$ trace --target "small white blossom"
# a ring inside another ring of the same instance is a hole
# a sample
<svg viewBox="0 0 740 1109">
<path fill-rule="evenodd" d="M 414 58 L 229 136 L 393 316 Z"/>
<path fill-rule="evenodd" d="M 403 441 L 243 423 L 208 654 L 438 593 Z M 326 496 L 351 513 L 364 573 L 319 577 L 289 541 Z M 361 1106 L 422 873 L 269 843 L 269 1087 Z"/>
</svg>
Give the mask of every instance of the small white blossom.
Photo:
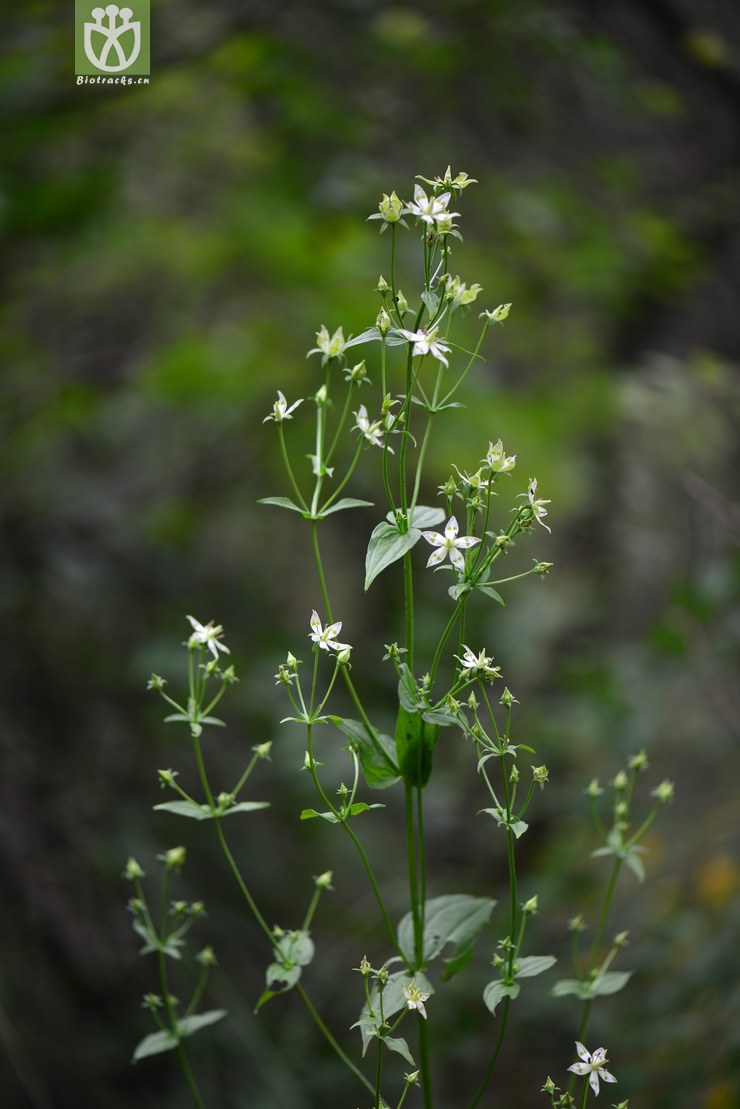
<svg viewBox="0 0 740 1109">
<path fill-rule="evenodd" d="M 414 200 L 407 205 L 406 211 L 416 216 L 428 225 L 432 225 L 441 218 L 449 218 L 460 214 L 456 212 L 447 212 L 447 206 L 451 198 L 451 192 L 446 192 L 438 196 L 429 197 L 418 183 L 414 188 Z"/>
<path fill-rule="evenodd" d="M 292 419 L 291 413 L 302 403 L 302 399 L 300 399 L 289 406 L 283 393 L 279 389 L 277 392 L 278 400 L 274 403 L 272 413 L 267 416 L 262 422 L 267 422 L 271 419 L 280 424 L 283 420 Z"/>
<path fill-rule="evenodd" d="M 308 352 L 309 356 L 314 353 L 322 353 L 324 361 L 330 359 L 339 357 L 344 349 L 345 343 L 342 327 L 337 328 L 333 335 L 330 336 L 328 330 L 324 324 L 316 334 L 317 346 Z"/>
<path fill-rule="evenodd" d="M 384 446 L 382 433 L 383 421 L 377 420 L 371 423 L 369 419 L 366 407 L 362 404 L 354 414 L 356 418 L 355 428 L 360 431 L 365 438 L 373 445 L 381 448 Z M 387 449 L 393 454 L 392 448 Z"/>
<path fill-rule="evenodd" d="M 461 664 L 463 670 L 468 672 L 468 676 L 479 676 L 491 681 L 500 676 L 501 674 L 500 668 L 492 665 L 492 658 L 486 655 L 485 651 L 482 650 L 477 656 L 468 646 L 463 645 L 464 653 L 463 657 L 455 656 Z"/>
<path fill-rule="evenodd" d="M 581 1061 L 570 1066 L 568 1070 L 580 1076 L 589 1075 L 589 1082 L 595 1095 L 599 1095 L 599 1079 L 608 1083 L 616 1083 L 617 1079 L 603 1066 L 607 1061 L 606 1050 L 602 1047 L 590 1054 L 580 1042 L 576 1042 L 576 1051 Z"/>
<path fill-rule="evenodd" d="M 314 609 L 310 619 L 310 625 L 312 629 L 309 638 L 318 645 L 320 649 L 328 651 L 333 650 L 339 652 L 352 649 L 350 645 L 336 641 L 336 636 L 340 633 L 342 626 L 341 621 L 330 625 L 325 629 L 323 628 L 317 613 Z"/>
<path fill-rule="evenodd" d="M 422 330 L 415 332 L 399 328 L 399 334 L 403 335 L 407 340 L 414 343 L 412 354 L 413 356 L 430 354 L 448 367 L 449 363 L 445 355 L 451 351 L 447 343 L 437 338 L 438 328 L 434 327 L 430 331 Z"/>
<path fill-rule="evenodd" d="M 422 534 L 425 540 L 437 549 L 430 556 L 426 565 L 430 567 L 441 563 L 448 554 L 450 560 L 459 572 L 463 574 L 465 567 L 464 558 L 460 550 L 469 549 L 482 541 L 478 538 L 471 536 L 458 537 L 459 527 L 456 519 L 453 515 L 446 524 L 444 535 L 433 531 L 423 531 Z"/>
<path fill-rule="evenodd" d="M 551 531 L 550 527 L 543 522 L 543 518 L 548 514 L 547 510 L 544 506 L 552 502 L 550 500 L 536 499 L 537 485 L 537 479 L 531 479 L 527 494 L 526 495 L 529 501 L 533 516 L 546 530 Z M 521 494 L 518 496 L 523 496 L 526 494 Z"/>
<path fill-rule="evenodd" d="M 506 457 L 504 448 L 501 438 L 494 444 L 489 442 L 489 448 L 485 458 L 485 462 L 494 473 L 505 473 L 510 471 L 515 467 L 516 461 L 516 455 Z"/>
<path fill-rule="evenodd" d="M 413 980 L 409 986 L 403 986 L 403 993 L 406 999 L 407 1008 L 411 1011 L 415 1009 L 419 1011 L 422 1017 L 427 1018 L 424 1002 L 429 998 L 430 994 L 421 991 Z"/>
<path fill-rule="evenodd" d="M 203 645 L 209 648 L 215 659 L 218 659 L 218 651 L 230 653 L 229 649 L 219 641 L 224 629 L 221 625 L 214 625 L 212 620 L 205 626 L 189 615 L 186 617 L 194 630 L 189 641 L 189 645 Z"/>
</svg>

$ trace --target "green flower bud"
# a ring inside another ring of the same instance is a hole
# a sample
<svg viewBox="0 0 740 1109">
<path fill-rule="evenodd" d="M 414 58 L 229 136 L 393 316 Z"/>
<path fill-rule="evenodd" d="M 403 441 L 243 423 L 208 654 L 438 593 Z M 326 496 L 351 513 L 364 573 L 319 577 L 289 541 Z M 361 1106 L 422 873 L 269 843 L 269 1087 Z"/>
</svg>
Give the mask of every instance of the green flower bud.
<svg viewBox="0 0 740 1109">
<path fill-rule="evenodd" d="M 597 778 L 593 778 L 584 791 L 585 794 L 592 799 L 595 799 L 602 795 L 604 791 L 600 786 Z"/>
<path fill-rule="evenodd" d="M 348 380 L 357 383 L 362 382 L 367 377 L 366 362 L 363 360 L 351 369 L 346 376 Z"/>
<path fill-rule="evenodd" d="M 535 782 L 541 785 L 548 781 L 548 769 L 544 764 L 539 766 L 532 766 L 533 776 Z"/>
<path fill-rule="evenodd" d="M 379 212 L 383 219 L 387 223 L 394 223 L 400 220 L 403 207 L 403 204 L 394 190 L 390 195 L 384 194 L 379 206 Z"/>
<path fill-rule="evenodd" d="M 313 878 L 317 889 L 328 890 L 332 890 L 333 888 L 331 884 L 333 876 L 333 871 L 327 871 Z"/>
<path fill-rule="evenodd" d="M 673 800 L 674 792 L 674 784 L 671 780 L 666 779 L 657 786 L 651 793 L 652 796 L 656 797 L 661 804 L 669 802 Z"/>
<path fill-rule="evenodd" d="M 576 933 L 583 932 L 587 926 L 583 916 L 580 912 L 570 919 L 568 926 L 569 931 Z"/>
<path fill-rule="evenodd" d="M 615 936 L 613 942 L 615 947 L 619 948 L 623 948 L 628 945 L 629 931 L 622 931 Z"/>
<path fill-rule="evenodd" d="M 418 1083 L 419 1079 L 420 1071 L 415 1071 L 404 1075 L 405 1080 L 407 1087 Z"/>
<path fill-rule="evenodd" d="M 403 315 L 409 311 L 409 305 L 402 291 L 399 288 L 396 298 L 396 303 L 400 314 Z"/>
<path fill-rule="evenodd" d="M 511 302 L 499 305 L 495 310 L 485 310 L 480 315 L 485 317 L 491 322 L 502 322 L 508 318 L 510 310 L 512 306 Z"/>
<path fill-rule="evenodd" d="M 362 974 L 363 978 L 366 978 L 370 973 L 372 969 L 371 965 L 369 961 L 366 956 L 363 956 L 358 967 L 353 969 L 355 969 Z"/>
<path fill-rule="evenodd" d="M 142 1007 L 148 1009 L 153 1012 L 163 1006 L 163 1000 L 159 995 L 152 993 L 148 993 L 143 996 Z"/>
<path fill-rule="evenodd" d="M 545 1092 L 550 1095 L 554 1094 L 557 1088 L 552 1080 L 549 1075 L 544 1085 L 541 1089 L 541 1092 Z"/>
<path fill-rule="evenodd" d="M 226 792 L 222 792 L 217 795 L 216 801 L 218 808 L 225 809 L 231 806 L 234 802 L 234 796 L 231 794 Z"/>
<path fill-rule="evenodd" d="M 381 309 L 377 316 L 375 325 L 380 333 L 383 334 L 387 333 L 391 325 L 391 321 L 390 317 L 384 308 Z"/>
<path fill-rule="evenodd" d="M 349 645 L 337 654 L 337 662 L 339 665 L 348 666 L 350 661 L 352 647 Z"/>
<path fill-rule="evenodd" d="M 613 780 L 612 784 L 614 789 L 617 791 L 621 791 L 626 789 L 628 785 L 628 778 L 625 771 L 619 771 Z"/>
<path fill-rule="evenodd" d="M 226 669 L 221 672 L 221 678 L 224 683 L 230 685 L 234 684 L 239 680 L 236 676 L 233 664 L 230 664 Z"/>
<path fill-rule="evenodd" d="M 628 768 L 641 772 L 647 769 L 649 765 L 646 752 L 643 748 L 639 753 L 631 756 L 628 761 Z"/>
<path fill-rule="evenodd" d="M 158 769 L 157 773 L 162 787 L 172 784 L 178 772 L 171 769 Z"/>
<path fill-rule="evenodd" d="M 515 765 L 513 765 L 510 773 L 509 780 L 512 784 L 516 784 L 519 780 L 520 774 L 518 767 Z"/>
<path fill-rule="evenodd" d="M 499 700 L 500 704 L 509 709 L 513 703 L 519 703 L 509 689 L 506 686 Z"/>
<path fill-rule="evenodd" d="M 328 400 L 328 395 L 326 386 L 324 383 L 320 388 L 315 395 L 314 398 L 317 407 L 322 407 L 326 405 Z"/>
<path fill-rule="evenodd" d="M 197 962 L 204 967 L 209 967 L 217 965 L 217 960 L 212 947 L 213 946 L 207 945 L 195 956 Z"/>
<path fill-rule="evenodd" d="M 137 879 L 141 879 L 145 877 L 145 873 L 135 858 L 130 857 L 127 861 L 124 873 L 125 878 L 132 881 Z"/>
<path fill-rule="evenodd" d="M 478 708 L 478 702 L 475 696 L 474 692 L 471 692 L 467 700 L 467 704 L 470 709 L 474 711 Z"/>
<path fill-rule="evenodd" d="M 544 578 L 547 575 L 554 564 L 550 562 L 540 562 L 536 564 L 534 569 L 537 574 Z"/>
<path fill-rule="evenodd" d="M 267 741 L 263 743 L 255 746 L 252 749 L 259 759 L 269 759 L 271 749 L 272 745 L 272 741 Z"/>
<path fill-rule="evenodd" d="M 494 545 L 498 548 L 502 549 L 505 553 L 507 547 L 512 540 L 510 536 L 503 533 L 496 537 Z"/>
<path fill-rule="evenodd" d="M 389 289 L 389 285 L 383 276 L 381 275 L 376 286 L 376 289 L 384 298 L 387 293 Z"/>
<path fill-rule="evenodd" d="M 186 850 L 184 846 L 177 846 L 166 851 L 163 855 L 157 857 L 164 862 L 168 869 L 178 869 L 183 866 L 186 858 Z"/>
<path fill-rule="evenodd" d="M 533 915 L 537 913 L 538 909 L 538 899 L 537 895 L 535 895 L 522 905 L 523 912 L 527 915 Z"/>
<path fill-rule="evenodd" d="M 162 691 L 168 682 L 157 674 L 152 673 L 147 685 L 147 690 L 153 690 Z"/>
</svg>

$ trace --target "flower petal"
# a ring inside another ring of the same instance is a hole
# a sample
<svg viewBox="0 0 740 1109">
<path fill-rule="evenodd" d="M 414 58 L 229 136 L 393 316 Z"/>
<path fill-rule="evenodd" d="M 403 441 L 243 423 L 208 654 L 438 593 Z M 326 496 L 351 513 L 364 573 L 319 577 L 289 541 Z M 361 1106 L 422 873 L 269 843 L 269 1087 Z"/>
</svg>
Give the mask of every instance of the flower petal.
<svg viewBox="0 0 740 1109">
<path fill-rule="evenodd" d="M 443 546 L 445 543 L 445 537 L 439 533 L 432 531 L 423 531 L 422 536 L 427 542 L 436 547 Z"/>
<path fill-rule="evenodd" d="M 578 1075 L 582 1076 L 589 1073 L 590 1069 L 589 1065 L 584 1062 L 580 1062 L 572 1065 L 567 1068 L 569 1072 L 570 1071 Z"/>
<path fill-rule="evenodd" d="M 593 1090 L 595 1095 L 598 1096 L 599 1092 L 599 1080 L 597 1071 L 592 1070 L 589 1078 L 589 1082 Z"/>
<path fill-rule="evenodd" d="M 443 547 L 439 547 L 431 553 L 425 566 L 430 567 L 439 564 L 445 559 L 447 553 L 447 549 Z"/>
<path fill-rule="evenodd" d="M 340 621 L 330 625 L 325 631 L 324 635 L 327 640 L 330 640 L 340 633 L 342 626 L 342 622 Z"/>
<path fill-rule="evenodd" d="M 600 1066 L 606 1059 L 606 1052 L 605 1048 L 601 1047 L 595 1050 L 591 1056 L 591 1060 L 592 1064 L 597 1064 Z"/>
<path fill-rule="evenodd" d="M 464 557 L 456 547 L 452 547 L 449 551 L 450 560 L 460 573 L 464 573 L 465 567 Z"/>
<path fill-rule="evenodd" d="M 609 1072 L 602 1067 L 598 1072 L 600 1078 L 604 1081 L 608 1083 L 616 1083 L 617 1081 L 615 1077 Z"/>
<path fill-rule="evenodd" d="M 453 515 L 448 521 L 445 528 L 445 538 L 449 539 L 453 539 L 458 535 L 459 527 L 456 519 Z"/>
<path fill-rule="evenodd" d="M 310 625 L 314 631 L 318 635 L 322 635 L 322 626 L 320 621 L 316 610 L 313 610 L 310 620 Z"/>
<path fill-rule="evenodd" d="M 580 1059 L 587 1063 L 591 1061 L 591 1054 L 587 1050 L 582 1043 L 576 1041 L 575 1045 L 576 1047 L 576 1051 Z"/>
<path fill-rule="evenodd" d="M 462 549 L 469 549 L 481 542 L 480 538 L 472 536 L 464 536 L 454 540 L 454 547 Z"/>
</svg>

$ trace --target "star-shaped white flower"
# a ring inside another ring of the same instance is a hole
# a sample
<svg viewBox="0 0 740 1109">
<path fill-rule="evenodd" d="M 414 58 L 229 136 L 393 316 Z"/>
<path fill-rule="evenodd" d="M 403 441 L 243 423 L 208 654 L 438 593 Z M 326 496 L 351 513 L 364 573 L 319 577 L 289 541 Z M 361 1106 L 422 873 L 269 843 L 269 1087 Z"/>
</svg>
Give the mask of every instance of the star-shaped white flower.
<svg viewBox="0 0 740 1109">
<path fill-rule="evenodd" d="M 429 998 L 430 994 L 421 991 L 413 980 L 409 986 L 403 986 L 403 993 L 406 999 L 407 1008 L 411 1010 L 415 1009 L 419 1011 L 422 1017 L 427 1018 L 424 1002 Z"/>
<path fill-rule="evenodd" d="M 516 455 L 507 457 L 503 445 L 502 440 L 499 438 L 495 444 L 489 442 L 489 447 L 485 461 L 491 470 L 495 473 L 506 473 L 510 471 L 515 467 L 516 461 Z"/>
<path fill-rule="evenodd" d="M 406 211 L 416 216 L 429 225 L 433 225 L 439 218 L 452 217 L 460 213 L 447 211 L 447 206 L 451 198 L 451 192 L 446 192 L 438 196 L 428 197 L 420 185 L 416 184 L 414 188 L 414 200 L 407 205 Z"/>
<path fill-rule="evenodd" d="M 320 621 L 316 610 L 313 610 L 310 621 L 310 625 L 312 629 L 309 638 L 318 645 L 320 649 L 328 651 L 333 650 L 339 652 L 352 649 L 350 645 L 336 641 L 336 636 L 340 633 L 342 626 L 342 622 L 337 622 L 328 626 L 324 629 Z"/>
<path fill-rule="evenodd" d="M 360 431 L 365 438 L 373 445 L 382 448 L 384 444 L 383 440 L 382 431 L 383 424 L 381 420 L 370 422 L 366 407 L 362 404 L 354 414 L 356 418 L 355 428 Z M 392 447 L 387 449 L 393 454 Z"/>
<path fill-rule="evenodd" d="M 190 638 L 189 643 L 208 647 L 217 660 L 219 651 L 229 654 L 229 649 L 220 641 L 220 637 L 223 633 L 223 627 L 219 625 L 214 625 L 213 620 L 204 625 L 188 614 L 187 619 L 193 628 L 193 632 Z"/>
<path fill-rule="evenodd" d="M 529 501 L 533 516 L 546 530 L 551 531 L 548 525 L 544 524 L 543 519 L 548 513 L 545 505 L 552 502 L 548 499 L 536 499 L 537 485 L 537 479 L 531 479 L 527 494 L 526 495 Z"/>
<path fill-rule="evenodd" d="M 570 1066 L 568 1070 L 580 1076 L 589 1075 L 589 1082 L 595 1095 L 599 1095 L 599 1079 L 608 1083 L 616 1083 L 616 1078 L 603 1066 L 607 1062 L 606 1049 L 599 1048 L 591 1054 L 586 1049 L 580 1042 L 576 1042 L 576 1051 L 581 1061 Z"/>
<path fill-rule="evenodd" d="M 496 667 L 492 665 L 492 658 L 486 655 L 484 649 L 476 656 L 474 652 L 467 646 L 463 644 L 464 654 L 462 657 L 458 656 L 454 656 L 460 661 L 463 671 L 467 671 L 469 676 L 480 676 L 488 680 L 492 681 L 501 675 L 500 667 Z"/>
<path fill-rule="evenodd" d="M 458 537 L 459 527 L 456 519 L 453 515 L 446 524 L 444 535 L 433 531 L 423 531 L 422 534 L 425 540 L 437 549 L 430 556 L 426 565 L 430 567 L 441 563 L 448 554 L 450 560 L 460 573 L 464 573 L 465 565 L 461 551 L 471 548 L 481 542 L 479 538 L 471 536 Z"/>
<path fill-rule="evenodd" d="M 284 420 L 292 418 L 292 413 L 302 402 L 302 398 L 290 405 L 290 407 L 284 395 L 279 389 L 277 392 L 278 399 L 273 406 L 273 411 L 262 422 L 267 422 L 273 419 L 276 423 L 280 423 Z"/>
<path fill-rule="evenodd" d="M 422 329 L 417 332 L 398 328 L 398 333 L 402 335 L 409 341 L 414 343 L 412 356 L 431 354 L 449 368 L 449 363 L 445 355 L 451 351 L 447 343 L 437 338 L 438 328 L 435 327 L 428 331 Z"/>
</svg>

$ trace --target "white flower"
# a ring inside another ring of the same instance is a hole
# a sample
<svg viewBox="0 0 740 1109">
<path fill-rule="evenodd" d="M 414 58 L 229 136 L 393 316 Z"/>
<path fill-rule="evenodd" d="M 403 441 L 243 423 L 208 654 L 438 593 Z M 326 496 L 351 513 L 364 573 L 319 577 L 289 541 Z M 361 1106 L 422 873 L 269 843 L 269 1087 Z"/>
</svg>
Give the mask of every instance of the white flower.
<svg viewBox="0 0 740 1109">
<path fill-rule="evenodd" d="M 471 548 L 482 541 L 478 538 L 471 536 L 458 537 L 458 523 L 453 515 L 446 524 L 444 535 L 433 531 L 423 531 L 422 535 L 427 542 L 438 549 L 432 552 L 426 565 L 430 567 L 441 563 L 448 554 L 450 560 L 460 573 L 464 573 L 465 565 L 461 550 Z"/>
<path fill-rule="evenodd" d="M 322 325 L 320 329 L 316 334 L 317 347 L 311 349 L 307 354 L 319 353 L 323 354 L 324 360 L 339 357 L 344 349 L 345 343 L 342 326 L 338 328 L 331 337 L 325 325 Z"/>
<path fill-rule="evenodd" d="M 429 998 L 430 994 L 421 991 L 413 980 L 409 986 L 403 986 L 403 993 L 406 999 L 406 1003 L 409 1010 L 415 1009 L 419 1011 L 422 1017 L 426 1018 L 427 1014 L 425 1009 L 424 1002 Z"/>
<path fill-rule="evenodd" d="M 460 662 L 463 670 L 467 670 L 470 676 L 476 675 L 492 681 L 501 674 L 500 668 L 492 666 L 492 658 L 486 655 L 483 649 L 477 657 L 468 646 L 463 645 L 464 651 L 463 657 L 455 656 Z"/>
<path fill-rule="evenodd" d="M 399 333 L 414 344 L 412 356 L 431 354 L 448 367 L 449 363 L 445 355 L 451 350 L 445 341 L 437 340 L 438 328 L 434 327 L 430 331 L 422 330 L 415 332 L 399 328 Z"/>
<path fill-rule="evenodd" d="M 598 1049 L 591 1055 L 580 1042 L 576 1042 L 576 1050 L 581 1062 L 571 1065 L 568 1070 L 580 1076 L 589 1075 L 589 1082 L 595 1094 L 599 1095 L 599 1078 L 608 1083 L 613 1083 L 617 1081 L 611 1073 L 605 1069 L 604 1065 L 607 1061 L 606 1051 L 603 1047 Z"/>
<path fill-rule="evenodd" d="M 485 460 L 490 469 L 495 473 L 504 473 L 508 472 L 514 468 L 516 463 L 516 455 L 512 456 L 506 457 L 502 441 L 500 438 L 495 444 L 489 442 L 489 448 Z"/>
<path fill-rule="evenodd" d="M 431 225 L 440 218 L 447 218 L 459 215 L 459 212 L 447 212 L 447 206 L 451 198 L 451 192 L 446 192 L 438 196 L 428 197 L 420 185 L 416 184 L 414 188 L 414 201 L 408 204 L 406 211 L 416 216 L 424 222 Z"/>
<path fill-rule="evenodd" d="M 293 418 L 291 414 L 302 402 L 302 398 L 295 402 L 289 407 L 286 398 L 282 392 L 278 389 L 277 393 L 278 399 L 273 406 L 273 412 L 266 417 L 263 421 L 263 423 L 273 419 L 276 423 L 280 423 L 284 420 Z"/>
<path fill-rule="evenodd" d="M 330 625 L 324 630 L 318 616 L 317 612 L 313 610 L 310 621 L 311 628 L 313 629 L 309 636 L 310 639 L 318 645 L 320 649 L 328 651 L 333 650 L 339 652 L 352 649 L 350 645 L 336 641 L 335 637 L 338 635 L 342 627 L 342 623 L 338 622 Z"/>
<path fill-rule="evenodd" d="M 537 485 L 537 479 L 531 479 L 527 494 L 526 495 L 529 501 L 533 516 L 546 530 L 551 531 L 548 525 L 543 523 L 543 517 L 548 514 L 547 510 L 544 506 L 552 502 L 550 500 L 536 499 Z M 518 496 L 524 496 L 523 493 Z"/>
<path fill-rule="evenodd" d="M 384 444 L 381 429 L 383 425 L 381 420 L 370 423 L 366 407 L 362 404 L 354 414 L 356 418 L 355 426 L 372 445 L 382 448 Z M 393 454 L 392 448 L 387 449 Z"/>
<path fill-rule="evenodd" d="M 189 614 L 186 618 L 194 629 L 189 641 L 190 645 L 198 645 L 207 646 L 213 654 L 214 658 L 218 659 L 218 652 L 222 651 L 228 654 L 230 650 L 218 640 L 223 633 L 223 626 L 214 624 L 212 620 L 204 626 Z"/>
</svg>

